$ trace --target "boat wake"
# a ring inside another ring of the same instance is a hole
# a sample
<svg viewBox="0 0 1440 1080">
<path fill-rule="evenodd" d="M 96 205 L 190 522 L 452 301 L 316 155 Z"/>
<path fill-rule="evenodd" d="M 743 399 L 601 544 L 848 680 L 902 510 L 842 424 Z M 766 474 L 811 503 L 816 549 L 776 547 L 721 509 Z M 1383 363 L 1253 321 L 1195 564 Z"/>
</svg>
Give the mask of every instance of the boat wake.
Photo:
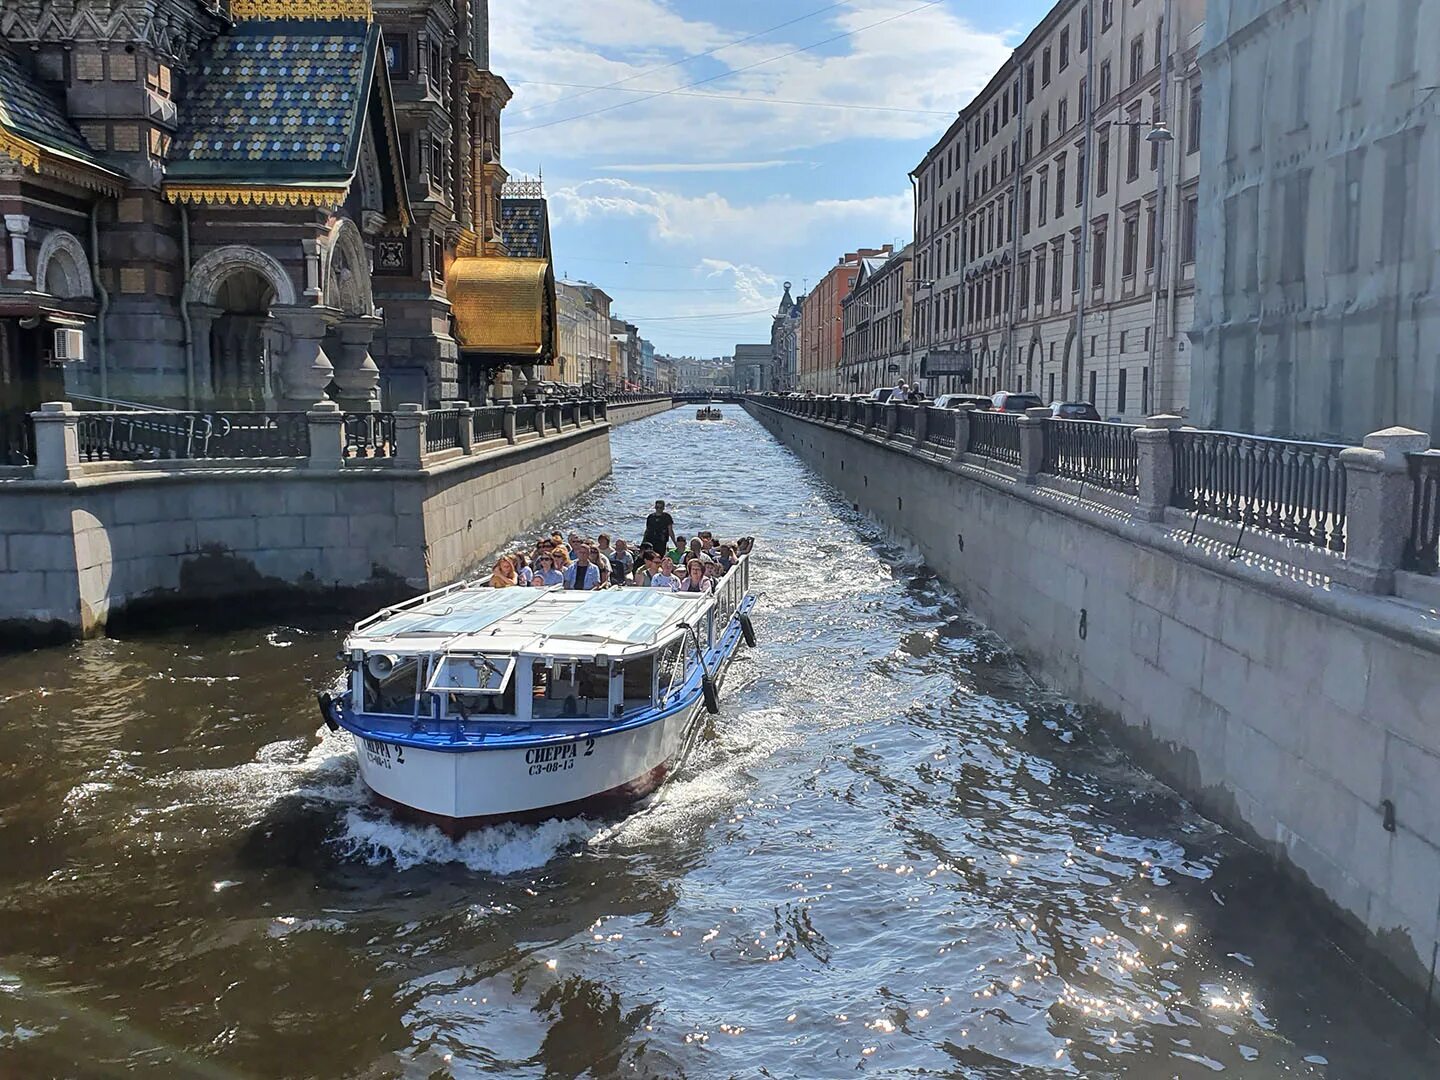
<svg viewBox="0 0 1440 1080">
<path fill-rule="evenodd" d="M 424 866 L 459 864 L 470 870 L 502 875 L 536 869 L 564 854 L 581 850 L 604 829 L 604 823 L 584 819 L 552 820 L 532 825 L 510 824 L 481 828 L 454 840 L 436 828 L 399 822 L 379 807 L 355 805 L 342 816 L 341 833 L 332 844 L 341 857 L 370 866 L 391 866 L 402 871 Z"/>
</svg>

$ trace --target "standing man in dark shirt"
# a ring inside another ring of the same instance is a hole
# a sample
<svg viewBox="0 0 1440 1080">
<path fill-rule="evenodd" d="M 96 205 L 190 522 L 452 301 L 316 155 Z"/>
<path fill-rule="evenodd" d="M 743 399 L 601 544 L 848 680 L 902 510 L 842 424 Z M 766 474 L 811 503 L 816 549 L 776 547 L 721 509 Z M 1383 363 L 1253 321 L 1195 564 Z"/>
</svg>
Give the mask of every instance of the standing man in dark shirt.
<svg viewBox="0 0 1440 1080">
<path fill-rule="evenodd" d="M 666 543 L 675 539 L 673 518 L 665 509 L 665 502 L 658 499 L 655 503 L 655 511 L 647 517 L 644 540 L 657 550 L 664 550 Z"/>
</svg>

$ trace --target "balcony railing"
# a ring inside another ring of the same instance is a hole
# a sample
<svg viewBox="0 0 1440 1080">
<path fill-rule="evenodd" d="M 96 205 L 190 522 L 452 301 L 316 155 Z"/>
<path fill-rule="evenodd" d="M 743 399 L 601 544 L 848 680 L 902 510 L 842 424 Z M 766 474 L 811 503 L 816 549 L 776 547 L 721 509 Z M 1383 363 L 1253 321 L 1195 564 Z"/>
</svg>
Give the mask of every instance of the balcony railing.
<svg viewBox="0 0 1440 1080">
<path fill-rule="evenodd" d="M 1346 474 L 1338 456 L 1345 447 L 1333 444 L 1298 442 L 1231 433 L 1180 429 L 1170 433 L 1175 465 L 1171 504 L 1185 510 L 1267 531 L 1313 546 L 1343 553 L 1345 546 Z"/>
<path fill-rule="evenodd" d="M 393 413 L 344 413 L 343 424 L 344 441 L 343 458 L 347 460 L 385 459 L 395 457 L 395 419 Z"/>
<path fill-rule="evenodd" d="M 425 431 L 425 449 L 427 453 L 461 447 L 462 412 L 458 409 L 451 408 L 429 411 L 426 416 Z"/>
<path fill-rule="evenodd" d="M 221 413 L 187 412 L 116 411 L 79 414 L 76 425 L 80 462 L 306 457 L 310 449 L 307 418 L 304 412 L 233 412 Z"/>
<path fill-rule="evenodd" d="M 1408 456 L 1409 470 L 1413 485 L 1411 526 L 1404 557 L 1404 568 L 1428 574 L 1440 573 L 1440 452 L 1432 451 L 1424 454 L 1412 454 Z"/>
<path fill-rule="evenodd" d="M 1043 472 L 1079 481 L 1087 485 L 1132 495 L 1138 492 L 1138 450 L 1132 425 L 1092 421 L 1056 419 L 1045 422 Z"/>
<path fill-rule="evenodd" d="M 1019 467 L 1021 462 L 1020 414 L 972 411 L 969 420 L 969 436 L 967 452 L 992 458 Z"/>
</svg>

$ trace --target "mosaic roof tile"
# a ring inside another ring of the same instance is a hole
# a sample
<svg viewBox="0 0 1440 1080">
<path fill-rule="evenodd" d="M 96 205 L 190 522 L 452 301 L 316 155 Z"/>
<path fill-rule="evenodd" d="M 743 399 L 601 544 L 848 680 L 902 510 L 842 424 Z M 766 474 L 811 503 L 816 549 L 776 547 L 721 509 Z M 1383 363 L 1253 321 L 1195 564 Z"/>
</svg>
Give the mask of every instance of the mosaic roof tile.
<svg viewBox="0 0 1440 1080">
<path fill-rule="evenodd" d="M 545 199 L 502 199 L 500 206 L 500 225 L 510 256 L 524 258 L 548 258 L 547 227 L 547 212 Z"/>
<path fill-rule="evenodd" d="M 282 182 L 310 179 L 346 179 L 354 170 L 379 40 L 377 29 L 359 21 L 285 21 L 244 21 L 214 41 L 199 66 L 197 85 L 182 109 L 182 125 L 168 172 L 171 178 Z"/>
<path fill-rule="evenodd" d="M 59 101 L 38 85 L 31 74 L 4 44 L 0 41 L 0 125 L 20 137 L 45 148 L 55 150 L 92 163 L 101 161 L 66 115 Z"/>
</svg>

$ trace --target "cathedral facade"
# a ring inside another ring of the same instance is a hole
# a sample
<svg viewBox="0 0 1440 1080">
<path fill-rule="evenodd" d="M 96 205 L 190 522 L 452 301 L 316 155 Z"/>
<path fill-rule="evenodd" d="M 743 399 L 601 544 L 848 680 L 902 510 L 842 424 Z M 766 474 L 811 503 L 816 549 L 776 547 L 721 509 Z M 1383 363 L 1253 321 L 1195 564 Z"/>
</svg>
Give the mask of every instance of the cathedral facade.
<svg viewBox="0 0 1440 1080">
<path fill-rule="evenodd" d="M 327 397 L 352 410 L 520 393 L 555 353 L 555 294 L 545 202 L 537 184 L 512 185 L 501 163 L 500 116 L 511 90 L 488 66 L 488 0 L 107 0 L 5 0 L 0 9 L 0 204 L 6 240 L 0 267 L 0 415 L 21 416 L 46 400 L 69 397 L 81 408 L 94 400 L 186 409 L 304 409 Z"/>
</svg>

